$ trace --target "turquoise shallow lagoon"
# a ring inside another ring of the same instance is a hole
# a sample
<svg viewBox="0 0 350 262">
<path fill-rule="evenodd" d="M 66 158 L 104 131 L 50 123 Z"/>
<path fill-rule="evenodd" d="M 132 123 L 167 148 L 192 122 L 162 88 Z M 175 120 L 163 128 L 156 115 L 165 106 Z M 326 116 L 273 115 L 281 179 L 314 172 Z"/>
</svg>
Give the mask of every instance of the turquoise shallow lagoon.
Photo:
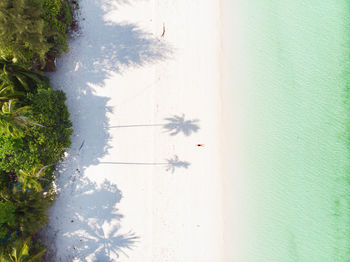
<svg viewBox="0 0 350 262">
<path fill-rule="evenodd" d="M 241 9 L 243 30 L 246 34 L 243 56 L 247 58 L 245 72 L 245 80 L 240 89 L 240 113 L 244 114 L 239 123 L 240 144 L 238 156 L 242 172 L 246 202 L 244 210 L 246 224 L 242 238 L 246 247 L 240 258 L 242 262 L 331 262 L 350 261 L 350 160 L 349 147 L 350 91 L 346 89 L 350 78 L 349 66 L 350 56 L 350 9 L 347 1 L 325 0 L 321 1 L 309 0 L 252 0 L 238 2 Z"/>
</svg>

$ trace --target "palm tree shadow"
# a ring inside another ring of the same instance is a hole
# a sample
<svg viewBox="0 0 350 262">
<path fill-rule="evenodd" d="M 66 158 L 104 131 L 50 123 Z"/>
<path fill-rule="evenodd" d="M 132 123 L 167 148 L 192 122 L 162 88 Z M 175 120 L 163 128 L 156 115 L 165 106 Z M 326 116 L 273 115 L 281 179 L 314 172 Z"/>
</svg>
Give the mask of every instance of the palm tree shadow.
<svg viewBox="0 0 350 262">
<path fill-rule="evenodd" d="M 178 168 L 183 168 L 187 169 L 190 165 L 190 163 L 186 161 L 180 161 L 177 155 L 176 155 L 171 159 L 167 159 L 167 166 L 166 171 L 171 171 L 169 172 L 174 173 L 177 167 Z"/>
<path fill-rule="evenodd" d="M 197 132 L 200 128 L 198 124 L 199 120 L 198 119 L 186 120 L 185 121 L 185 116 L 183 113 L 182 116 L 174 115 L 170 117 L 163 119 L 167 121 L 167 123 L 157 124 L 144 124 L 126 125 L 112 126 L 109 128 L 122 128 L 143 127 L 147 127 L 162 126 L 165 131 L 166 132 L 167 132 L 172 136 L 174 136 L 182 132 L 185 136 L 189 136 L 193 133 Z"/>
<path fill-rule="evenodd" d="M 179 160 L 178 156 L 176 154 L 173 158 L 167 159 L 166 158 L 166 162 L 98 162 L 101 164 L 123 165 L 136 165 L 155 166 L 164 166 L 166 169 L 166 171 L 171 171 L 169 172 L 174 173 L 175 172 L 177 168 L 183 168 L 187 169 L 191 164 L 190 162 L 184 161 Z"/>
<path fill-rule="evenodd" d="M 110 3 L 106 0 L 86 0 L 82 5 L 82 15 L 85 19 L 81 23 L 81 34 L 85 39 L 84 44 L 78 40 L 77 46 L 70 47 L 76 49 L 75 51 L 79 53 L 88 53 L 90 56 L 80 56 L 78 60 L 71 64 L 65 65 L 75 72 L 86 74 L 90 83 L 100 84 L 101 75 L 104 79 L 116 72 L 121 74 L 126 70 L 130 68 L 137 68 L 152 64 L 169 59 L 172 53 L 170 46 L 159 37 L 154 36 L 152 33 L 144 31 L 136 24 L 125 22 L 116 23 L 107 19 L 109 13 L 112 13 L 119 5 L 130 4 L 130 1 L 123 1 Z M 88 30 L 93 22 L 94 31 Z"/>
<path fill-rule="evenodd" d="M 139 238 L 132 232 L 121 233 L 121 226 L 120 222 L 123 217 L 118 210 L 117 205 L 123 197 L 117 186 L 105 180 L 100 186 L 86 178 L 79 178 L 79 183 L 73 186 L 76 193 L 72 196 L 68 191 L 62 192 L 60 196 L 61 200 L 54 203 L 54 208 L 59 208 L 61 215 L 60 220 L 64 220 L 66 224 L 64 228 L 57 232 L 55 236 L 56 240 L 55 255 L 54 261 L 67 261 L 67 258 L 62 251 L 68 251 L 76 259 L 87 259 L 95 261 L 114 261 L 122 254 L 127 255 L 127 250 L 131 250 L 135 245 Z M 50 257 L 54 254 L 49 252 Z M 52 261 L 48 259 L 44 261 Z"/>
<path fill-rule="evenodd" d="M 173 117 L 165 118 L 168 122 L 167 124 L 163 125 L 163 129 L 164 128 L 166 132 L 170 133 L 171 136 L 175 136 L 181 132 L 186 136 L 188 136 L 198 131 L 200 128 L 197 123 L 200 121 L 198 119 L 190 120 L 185 120 L 185 115 L 183 114 L 182 116 L 174 115 Z"/>
</svg>

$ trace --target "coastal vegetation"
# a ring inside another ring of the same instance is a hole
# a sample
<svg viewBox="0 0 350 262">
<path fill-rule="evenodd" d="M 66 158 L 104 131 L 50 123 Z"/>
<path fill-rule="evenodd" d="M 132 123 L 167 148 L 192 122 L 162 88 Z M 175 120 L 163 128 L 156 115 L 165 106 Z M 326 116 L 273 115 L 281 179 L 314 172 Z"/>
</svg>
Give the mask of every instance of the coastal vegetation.
<svg viewBox="0 0 350 262">
<path fill-rule="evenodd" d="M 70 2 L 66 0 L 2 0 L 0 4 L 0 262 L 15 261 L 40 261 L 45 251 L 45 247 L 37 241 L 36 232 L 49 221 L 46 213 L 55 197 L 52 185 L 56 164 L 63 159 L 65 151 L 70 145 L 70 136 L 72 132 L 72 125 L 69 119 L 69 113 L 65 104 L 66 97 L 63 91 L 53 90 L 49 80 L 42 71 L 55 71 L 46 66 L 63 52 L 68 52 L 67 37 L 68 28 L 73 22 Z"/>
<path fill-rule="evenodd" d="M 20 61 L 28 66 L 44 67 L 48 55 L 57 56 L 63 51 L 68 51 L 66 29 L 72 22 L 72 16 L 70 11 L 68 2 L 60 0 L 37 0 L 33 1 L 25 0 L 2 0 L 0 4 L 0 52 L 1 56 L 11 57 L 15 61 Z"/>
</svg>

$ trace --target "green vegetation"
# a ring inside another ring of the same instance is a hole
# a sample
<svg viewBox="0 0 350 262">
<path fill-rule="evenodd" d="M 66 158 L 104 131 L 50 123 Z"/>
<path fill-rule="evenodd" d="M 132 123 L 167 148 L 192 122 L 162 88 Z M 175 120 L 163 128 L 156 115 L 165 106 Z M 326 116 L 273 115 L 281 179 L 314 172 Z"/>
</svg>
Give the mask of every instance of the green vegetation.
<svg viewBox="0 0 350 262">
<path fill-rule="evenodd" d="M 72 22 L 72 17 L 68 0 L 5 0 L 0 2 L 0 262 L 15 261 L 40 261 L 46 249 L 35 242 L 33 237 L 48 220 L 46 213 L 55 197 L 52 187 L 56 162 L 62 161 L 66 148 L 70 147 L 71 123 L 69 119 L 69 113 L 65 104 L 66 98 L 64 92 L 53 90 L 50 85 L 49 79 L 38 70 L 43 68 L 48 57 L 56 57 L 63 51 L 67 51 L 67 28 Z"/>
<path fill-rule="evenodd" d="M 41 258 L 45 252 L 45 248 L 38 246 L 40 245 L 36 245 L 33 247 L 31 247 L 30 237 L 27 237 L 29 238 L 16 240 L 16 241 L 12 247 L 9 251 L 2 254 L 1 253 L 0 262 L 32 262 L 41 261 Z"/>
<path fill-rule="evenodd" d="M 63 51 L 68 51 L 66 33 L 68 25 L 72 24 L 72 16 L 67 1 L 57 0 L 2 0 L 0 3 L 0 52 L 1 56 L 12 59 L 16 62 L 18 61 L 28 66 L 37 65 L 44 66 L 48 55 L 57 56 Z"/>
<path fill-rule="evenodd" d="M 65 104 L 65 94 L 61 91 L 54 91 L 51 89 L 39 89 L 36 94 L 28 94 L 26 98 L 26 107 L 31 109 L 24 119 L 25 122 L 24 127 L 18 126 L 18 132 L 0 137 L 0 169 L 8 172 L 13 169 L 18 173 L 20 169 L 26 171 L 30 171 L 35 167 L 42 165 L 47 165 L 59 162 L 64 157 L 65 148 L 70 147 L 71 124 L 68 118 L 69 114 Z M 48 174 L 47 170 L 51 170 L 54 168 L 49 168 L 44 171 Z M 13 120 L 12 124 L 17 123 Z"/>
<path fill-rule="evenodd" d="M 46 21 L 46 25 L 49 31 L 54 33 L 53 37 L 49 39 L 54 44 L 54 48 L 50 51 L 54 56 L 58 56 L 61 50 L 68 52 L 67 37 L 66 33 L 68 25 L 72 25 L 72 18 L 71 11 L 69 5 L 67 1 L 55 0 L 44 0 L 44 11 L 45 9 L 44 20 Z"/>
</svg>

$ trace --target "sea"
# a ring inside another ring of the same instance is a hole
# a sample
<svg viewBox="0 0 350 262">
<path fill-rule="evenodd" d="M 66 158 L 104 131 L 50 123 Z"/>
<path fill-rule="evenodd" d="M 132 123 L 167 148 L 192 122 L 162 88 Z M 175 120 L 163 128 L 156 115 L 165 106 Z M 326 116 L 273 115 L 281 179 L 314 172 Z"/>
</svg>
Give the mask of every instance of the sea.
<svg viewBox="0 0 350 262">
<path fill-rule="evenodd" d="M 238 262 L 341 262 L 350 261 L 350 90 L 350 1 L 338 0 L 252 0 L 246 1 L 236 0 L 234 6 L 240 17 L 238 24 L 236 18 L 232 16 L 232 36 L 237 38 L 237 29 L 240 33 L 239 59 L 236 51 L 230 58 L 233 65 L 238 58 L 243 67 L 232 67 L 231 94 L 235 95 L 231 109 L 235 111 L 233 123 L 235 130 L 232 134 L 234 153 L 229 163 L 234 167 L 226 180 L 236 184 L 231 189 L 237 191 L 225 205 L 232 203 L 236 206 L 229 217 L 236 222 L 229 230 L 236 242 L 229 242 L 232 247 L 227 254 L 227 261 Z M 240 70 L 240 81 L 235 81 L 235 70 Z M 235 243 L 242 248 L 235 250 Z"/>
</svg>

